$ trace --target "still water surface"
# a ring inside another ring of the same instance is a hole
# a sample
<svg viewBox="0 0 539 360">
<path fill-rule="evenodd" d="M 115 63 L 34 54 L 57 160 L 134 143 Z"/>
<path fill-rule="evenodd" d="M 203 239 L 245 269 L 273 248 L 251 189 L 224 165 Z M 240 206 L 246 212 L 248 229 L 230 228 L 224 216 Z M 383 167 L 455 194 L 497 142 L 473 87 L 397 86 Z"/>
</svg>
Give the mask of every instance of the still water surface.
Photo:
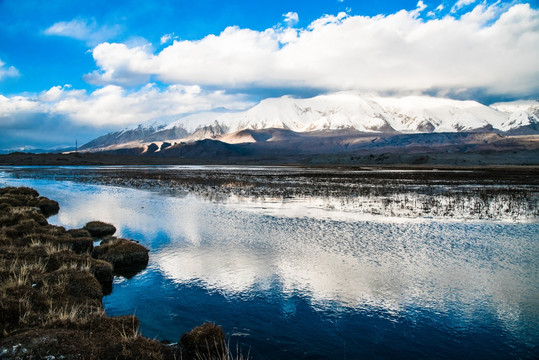
<svg viewBox="0 0 539 360">
<path fill-rule="evenodd" d="M 151 250 L 149 268 L 130 279 L 117 278 L 112 295 L 103 298 L 108 315 L 136 314 L 141 319 L 141 330 L 146 337 L 177 341 L 180 335 L 205 321 L 212 321 L 223 326 L 233 348 L 238 346 L 255 359 L 348 359 L 371 358 L 402 359 L 414 358 L 475 359 L 536 358 L 539 354 L 539 226 L 538 222 L 455 221 L 424 219 L 373 219 L 322 211 L 302 210 L 302 203 L 278 204 L 284 211 L 276 211 L 275 202 L 265 207 L 263 201 L 218 203 L 194 195 L 166 196 L 156 192 L 66 181 L 18 179 L 2 172 L 0 185 L 22 185 L 34 187 L 43 195 L 59 201 L 62 210 L 49 222 L 71 228 L 82 227 L 87 221 L 97 219 L 113 223 L 118 229 L 117 236 L 136 239 Z"/>
</svg>

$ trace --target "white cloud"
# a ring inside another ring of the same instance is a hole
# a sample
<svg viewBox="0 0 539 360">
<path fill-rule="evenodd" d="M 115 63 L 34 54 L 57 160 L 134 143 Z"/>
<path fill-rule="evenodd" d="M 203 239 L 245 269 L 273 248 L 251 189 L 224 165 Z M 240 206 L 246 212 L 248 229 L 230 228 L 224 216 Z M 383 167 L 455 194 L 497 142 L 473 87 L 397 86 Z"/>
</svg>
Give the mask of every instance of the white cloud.
<svg viewBox="0 0 539 360">
<path fill-rule="evenodd" d="M 163 35 L 160 39 L 160 44 L 162 44 L 162 45 L 168 42 L 169 42 L 172 37 L 172 35 L 170 34 L 167 34 Z"/>
<path fill-rule="evenodd" d="M 100 69 L 87 77 L 95 83 L 129 85 L 146 83 L 152 75 L 169 84 L 193 84 L 223 88 L 313 88 L 327 90 L 407 91 L 481 89 L 490 94 L 527 94 L 539 91 L 539 68 L 536 63 L 539 56 L 539 12 L 526 4 L 510 6 L 480 4 L 459 18 L 447 17 L 425 20 L 418 17 L 418 10 L 424 9 L 424 3 L 418 2 L 418 9 L 371 17 L 363 16 L 350 16 L 345 13 L 325 16 L 312 22 L 306 29 L 274 28 L 261 31 L 229 27 L 218 35 L 209 35 L 198 41 L 176 41 L 155 55 L 150 48 L 142 46 L 129 47 L 123 44 L 102 43 L 93 50 L 93 56 Z"/>
<path fill-rule="evenodd" d="M 151 54 L 152 50 L 151 46 L 143 44 L 130 47 L 126 44 L 112 43 L 102 43 L 93 49 L 93 56 L 97 64 L 101 71 L 92 73 L 84 76 L 85 80 L 93 84 L 98 85 L 114 84 L 128 86 L 147 83 L 150 79 L 150 76 L 153 71 L 152 69 L 154 56 Z"/>
<path fill-rule="evenodd" d="M 29 114 L 40 114 L 62 116 L 76 124 L 94 127 L 135 125 L 156 118 L 168 116 L 173 116 L 225 107 L 232 110 L 240 110 L 252 105 L 243 95 L 229 95 L 222 91 L 206 91 L 197 86 L 188 86 L 172 85 L 162 90 L 158 89 L 154 84 L 149 84 L 136 91 L 128 91 L 121 87 L 113 85 L 109 85 L 88 94 L 85 90 L 72 89 L 70 85 L 62 86 L 56 86 L 35 96 L 17 96 L 7 97 L 0 95 L 0 125 L 7 126 L 7 121 L 17 121 L 17 117 Z"/>
<path fill-rule="evenodd" d="M 417 6 L 416 4 L 418 10 L 421 12 L 422 11 L 426 9 L 427 7 L 427 6 L 424 2 L 420 0 L 419 2 L 418 0 Z"/>
<path fill-rule="evenodd" d="M 444 5 L 442 4 L 438 5 L 435 10 L 438 11 L 438 12 L 443 10 L 444 9 Z"/>
<path fill-rule="evenodd" d="M 420 0 L 417 4 L 415 10 L 410 11 L 411 16 L 416 17 L 420 15 L 422 11 L 426 9 L 427 7 L 427 6 L 424 2 Z"/>
<path fill-rule="evenodd" d="M 0 119 L 2 119 L 2 125 L 5 125 L 5 121 L 10 120 L 10 116 L 17 113 L 32 112 L 39 111 L 43 109 L 42 105 L 34 99 L 22 96 L 15 96 L 7 97 L 0 94 Z"/>
<path fill-rule="evenodd" d="M 295 12 L 289 12 L 285 14 L 283 14 L 284 20 L 285 23 L 289 26 L 293 26 L 298 23 L 299 19 L 299 17 L 297 13 Z"/>
<path fill-rule="evenodd" d="M 0 59 L 0 81 L 8 77 L 16 77 L 20 75 L 18 70 L 15 67 L 11 66 L 7 67 L 5 63 Z"/>
<path fill-rule="evenodd" d="M 95 20 L 74 19 L 70 21 L 63 21 L 55 23 L 44 31 L 44 34 L 68 37 L 84 41 L 90 46 L 94 46 L 101 42 L 106 41 L 114 37 L 120 33 L 120 26 L 116 25 L 110 27 L 106 26 L 99 26 Z"/>
<path fill-rule="evenodd" d="M 452 8 L 450 13 L 454 13 L 460 9 L 464 7 L 472 4 L 476 2 L 478 0 L 458 0 Z"/>
<path fill-rule="evenodd" d="M 160 40 L 160 44 L 163 45 L 171 41 L 171 40 L 178 39 L 178 36 L 174 36 L 176 35 L 173 33 L 169 33 L 171 34 L 166 34 L 162 36 L 161 36 Z"/>
</svg>

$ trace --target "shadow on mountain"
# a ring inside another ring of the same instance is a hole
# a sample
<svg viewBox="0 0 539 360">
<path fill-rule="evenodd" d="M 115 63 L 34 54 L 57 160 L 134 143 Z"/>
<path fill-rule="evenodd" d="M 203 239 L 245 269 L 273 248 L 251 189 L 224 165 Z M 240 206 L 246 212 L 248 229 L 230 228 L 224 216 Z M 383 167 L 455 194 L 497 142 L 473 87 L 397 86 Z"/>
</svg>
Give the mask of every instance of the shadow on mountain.
<svg viewBox="0 0 539 360">
<path fill-rule="evenodd" d="M 263 129 L 261 130 L 244 130 L 215 139 L 205 139 L 188 142 L 170 142 L 134 143 L 132 147 L 110 148 L 106 151 L 58 154 L 34 154 L 16 153 L 0 156 L 0 165 L 56 165 L 60 164 L 87 165 L 128 164 L 321 164 L 366 165 L 376 164 L 391 165 L 421 164 L 470 165 L 539 165 L 539 135 L 510 135 L 491 132 L 422 133 L 416 134 L 362 132 L 348 129 L 306 132 L 296 132 L 285 129 Z"/>
</svg>

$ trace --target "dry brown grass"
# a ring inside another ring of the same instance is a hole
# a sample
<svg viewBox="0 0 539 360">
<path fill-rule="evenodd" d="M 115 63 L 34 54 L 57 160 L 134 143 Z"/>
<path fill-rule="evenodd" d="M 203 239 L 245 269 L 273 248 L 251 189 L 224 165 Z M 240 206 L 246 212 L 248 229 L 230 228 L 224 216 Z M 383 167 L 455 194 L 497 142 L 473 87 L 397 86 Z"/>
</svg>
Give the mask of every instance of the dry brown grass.
<svg viewBox="0 0 539 360">
<path fill-rule="evenodd" d="M 211 346 L 207 346 L 206 351 L 202 350 L 197 350 L 194 355 L 194 359 L 199 360 L 246 360 L 250 359 L 250 349 L 245 356 L 239 347 L 237 345 L 234 354 L 230 349 L 228 342 L 226 345 L 222 345 L 225 347 L 223 352 L 218 354 L 213 354 L 207 350 L 219 344 L 215 344 Z M 180 354 L 180 359 L 183 359 L 183 355 Z"/>
<path fill-rule="evenodd" d="M 60 271 L 67 270 L 73 270 L 91 272 L 92 268 L 92 261 L 90 258 L 86 258 L 81 261 L 74 261 L 63 263 L 58 270 Z"/>
<path fill-rule="evenodd" d="M 70 324 L 83 325 L 87 324 L 96 317 L 101 317 L 106 316 L 104 308 L 99 308 L 94 305 L 82 304 L 70 304 L 58 307 L 54 307 L 51 303 L 48 313 L 46 313 L 42 320 L 42 325 L 45 327 L 49 327 L 54 325 L 70 323 Z"/>
<path fill-rule="evenodd" d="M 2 259 L 0 261 L 0 267 L 5 272 L 9 274 L 3 281 L 0 281 L 0 294 L 5 294 L 11 290 L 18 287 L 29 286 L 30 284 L 31 275 L 42 274 L 46 272 L 46 263 L 41 259 L 34 262 L 28 262 L 15 258 L 14 260 Z"/>
<path fill-rule="evenodd" d="M 133 316 L 130 328 L 126 328 L 125 323 L 122 323 L 122 327 L 119 331 L 120 338 L 124 341 L 132 341 L 136 339 L 141 336 L 139 332 L 139 324 L 135 322 L 135 316 Z"/>
<path fill-rule="evenodd" d="M 107 317 L 102 302 L 105 286 L 112 286 L 113 266 L 110 262 L 92 258 L 93 241 L 86 230 L 77 229 L 67 232 L 65 228 L 48 224 L 42 213 L 56 211 L 57 203 L 41 197 L 34 190 L 26 188 L 0 189 L 0 357 L 8 359 L 61 357 L 76 358 L 98 359 L 109 358 L 169 360 L 174 358 L 177 347 L 164 345 L 157 341 L 145 338 L 139 332 L 139 320 L 134 316 Z M 102 248 L 120 265 L 147 264 L 147 249 L 133 242 L 123 239 L 113 246 Z"/>
<path fill-rule="evenodd" d="M 70 248 L 69 244 L 48 242 L 41 241 L 41 240 L 36 238 L 32 238 L 30 243 L 30 247 L 34 247 L 34 248 L 38 247 L 44 249 L 47 255 L 52 255 L 61 252 L 65 250 L 69 250 Z"/>
</svg>

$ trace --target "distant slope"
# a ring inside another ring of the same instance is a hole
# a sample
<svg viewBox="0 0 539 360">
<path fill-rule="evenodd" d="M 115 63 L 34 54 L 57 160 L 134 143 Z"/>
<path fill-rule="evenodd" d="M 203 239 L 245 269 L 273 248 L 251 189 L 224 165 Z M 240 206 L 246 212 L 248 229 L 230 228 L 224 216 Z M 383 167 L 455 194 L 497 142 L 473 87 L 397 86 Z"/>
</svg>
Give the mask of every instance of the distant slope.
<svg viewBox="0 0 539 360">
<path fill-rule="evenodd" d="M 509 115 L 509 119 L 504 123 L 501 129 L 502 130 L 509 134 L 513 134 L 518 135 L 534 133 L 539 134 L 539 101 L 513 101 L 515 102 L 496 103 L 491 105 L 491 107 L 508 115 Z"/>
<path fill-rule="evenodd" d="M 496 132 L 516 135 L 539 134 L 539 101 L 522 101 L 507 103 L 498 103 L 491 106 L 486 106 L 474 101 L 462 101 L 424 96 L 384 97 L 347 92 L 340 92 L 306 99 L 297 99 L 288 96 L 266 99 L 250 109 L 240 112 L 210 112 L 186 116 L 173 121 L 153 122 L 102 136 L 84 145 L 80 149 L 93 151 L 138 146 L 148 146 L 150 142 L 167 142 L 171 143 L 190 142 L 205 139 L 214 139 L 233 144 L 276 140 L 272 136 L 263 140 L 261 133 L 256 133 L 258 138 L 244 131 L 275 129 L 289 130 L 295 133 L 326 132 L 329 137 L 332 131 L 345 131 L 378 134 L 454 133 L 463 132 Z"/>
<path fill-rule="evenodd" d="M 17 153 L 6 155 L 0 155 L 0 163 L 7 165 L 62 165 L 75 164 L 79 165 L 132 164 L 244 164 L 261 165 L 268 164 L 351 165 L 355 166 L 370 165 L 431 165 L 456 166 L 509 165 L 530 165 L 539 166 L 539 135 L 514 136 L 490 132 L 465 132 L 398 134 L 369 133 L 346 130 L 334 130 L 303 132 L 295 132 L 284 129 L 263 129 L 261 130 L 244 130 L 235 134 L 244 138 L 251 138 L 252 142 L 226 143 L 218 140 L 206 139 L 159 146 L 153 143 L 107 151 L 58 154 L 33 154 Z"/>
<path fill-rule="evenodd" d="M 165 149 L 160 152 L 159 156 L 180 156 L 186 158 L 210 159 L 216 162 L 231 158 L 243 158 L 256 159 L 297 157 L 307 155 L 353 153 L 369 154 L 392 153 L 452 153 L 456 158 L 461 153 L 483 151 L 495 152 L 500 151 L 534 151 L 539 149 L 539 135 L 519 136 L 506 136 L 496 133 L 467 132 L 415 134 L 369 134 L 361 132 L 339 131 L 298 133 L 283 129 L 263 129 L 261 130 L 244 130 L 243 134 L 248 133 L 253 138 L 262 141 L 231 144 L 209 139 L 201 140 L 190 143 L 180 143 Z M 529 159 L 539 165 L 539 159 Z"/>
<path fill-rule="evenodd" d="M 112 132 L 97 138 L 87 143 L 80 147 L 80 150 L 97 150 L 104 149 L 111 146 L 125 144 L 135 142 L 149 142 L 170 139 L 176 139 L 183 138 L 189 135 L 185 129 L 178 127 L 167 128 L 163 125 L 158 127 L 150 126 L 146 127 L 142 125 L 138 125 L 135 129 L 126 129 L 116 132 Z"/>
</svg>

